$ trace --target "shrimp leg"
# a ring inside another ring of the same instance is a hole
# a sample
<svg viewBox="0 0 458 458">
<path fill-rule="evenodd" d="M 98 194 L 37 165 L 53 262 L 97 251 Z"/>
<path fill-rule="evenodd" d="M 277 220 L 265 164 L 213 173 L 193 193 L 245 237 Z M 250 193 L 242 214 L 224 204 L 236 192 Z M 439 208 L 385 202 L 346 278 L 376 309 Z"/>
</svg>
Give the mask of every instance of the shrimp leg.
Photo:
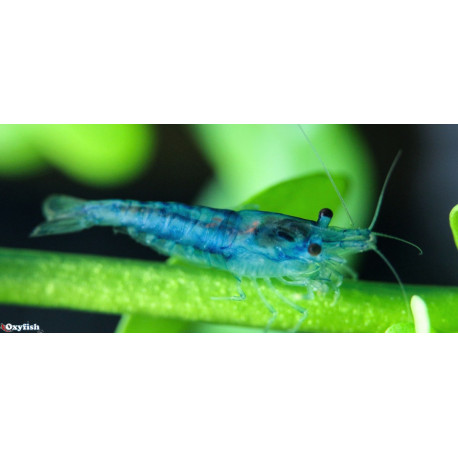
<svg viewBox="0 0 458 458">
<path fill-rule="evenodd" d="M 352 268 L 349 266 L 345 264 L 341 264 L 340 267 L 343 270 L 349 275 L 352 280 L 356 280 L 358 279 L 358 275 L 356 271 Z"/>
<path fill-rule="evenodd" d="M 358 273 L 351 267 L 345 263 L 338 263 L 330 260 L 329 264 L 336 267 L 335 268 L 336 272 L 342 271 L 340 273 L 343 277 L 345 273 L 352 280 L 357 280 L 358 278 Z"/>
<path fill-rule="evenodd" d="M 227 300 L 242 301 L 246 299 L 246 295 L 241 286 L 242 281 L 240 277 L 234 276 L 234 277 L 237 281 L 238 296 L 218 297 L 211 297 L 212 300 Z"/>
<path fill-rule="evenodd" d="M 288 280 L 287 278 L 283 277 L 277 277 L 277 278 L 280 282 L 289 286 L 300 286 L 306 288 L 307 292 L 303 296 L 304 299 L 309 300 L 313 299 L 314 297 L 313 289 L 309 287 L 311 282 L 307 279 L 297 280 Z"/>
<path fill-rule="evenodd" d="M 257 282 L 255 277 L 253 277 L 252 280 L 253 284 L 257 291 L 259 296 L 267 308 L 271 313 L 271 317 L 268 322 L 264 330 L 264 332 L 268 332 L 278 315 L 278 312 L 266 298 L 260 290 Z"/>
<path fill-rule="evenodd" d="M 297 323 L 291 331 L 292 332 L 297 332 L 300 328 L 303 322 L 308 316 L 308 311 L 302 307 L 298 305 L 286 297 L 275 288 L 270 278 L 264 278 L 265 282 L 282 301 L 297 311 L 301 314 L 301 316 Z"/>
<path fill-rule="evenodd" d="M 340 297 L 340 291 L 339 287 L 335 285 L 335 283 L 327 279 L 324 279 L 321 281 L 326 282 L 329 291 L 330 289 L 333 293 L 333 300 L 330 305 L 331 307 L 335 306 L 337 302 Z"/>
</svg>

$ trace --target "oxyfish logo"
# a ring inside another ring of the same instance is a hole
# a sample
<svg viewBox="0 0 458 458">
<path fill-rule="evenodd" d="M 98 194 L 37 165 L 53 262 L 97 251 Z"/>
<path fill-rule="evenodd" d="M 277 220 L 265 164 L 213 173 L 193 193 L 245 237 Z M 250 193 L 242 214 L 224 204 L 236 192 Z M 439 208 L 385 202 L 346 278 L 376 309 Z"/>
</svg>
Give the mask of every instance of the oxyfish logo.
<svg viewBox="0 0 458 458">
<path fill-rule="evenodd" d="M 5 324 L 1 323 L 0 326 L 2 331 L 7 332 L 42 332 L 39 325 L 37 324 L 33 324 L 25 323 L 21 325 L 17 325 L 9 323 Z"/>
</svg>

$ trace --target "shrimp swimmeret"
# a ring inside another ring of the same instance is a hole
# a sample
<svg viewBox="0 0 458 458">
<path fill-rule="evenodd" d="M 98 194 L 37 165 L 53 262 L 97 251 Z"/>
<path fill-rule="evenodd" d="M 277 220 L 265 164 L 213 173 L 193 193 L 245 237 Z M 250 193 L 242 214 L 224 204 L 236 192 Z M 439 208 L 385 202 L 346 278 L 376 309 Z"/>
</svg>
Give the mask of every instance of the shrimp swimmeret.
<svg viewBox="0 0 458 458">
<path fill-rule="evenodd" d="M 320 210 L 317 222 L 277 213 L 254 210 L 233 211 L 169 202 L 143 202 L 120 200 L 87 201 L 63 195 L 50 196 L 44 203 L 43 210 L 47 221 L 38 226 L 30 235 L 41 236 L 74 232 L 96 226 L 110 226 L 164 255 L 178 257 L 194 263 L 228 271 L 237 279 L 239 296 L 215 299 L 245 300 L 245 295 L 241 286 L 242 279 L 251 279 L 264 303 L 271 312 L 271 318 L 266 326 L 269 330 L 278 313 L 257 287 L 257 280 L 264 280 L 279 298 L 301 314 L 295 329 L 299 328 L 307 316 L 307 310 L 285 297 L 274 287 L 271 280 L 276 279 L 282 283 L 304 287 L 309 299 L 315 292 L 324 293 L 332 291 L 336 302 L 343 277 L 342 270 L 353 271 L 345 266 L 346 260 L 343 255 L 373 250 L 387 262 L 386 258 L 378 251 L 376 245 L 378 233 L 372 231 L 386 183 L 395 164 L 395 159 L 385 182 L 373 221 L 368 229 L 328 227 L 333 215 L 331 209 Z M 396 278 L 400 281 L 395 271 L 388 262 Z"/>
</svg>

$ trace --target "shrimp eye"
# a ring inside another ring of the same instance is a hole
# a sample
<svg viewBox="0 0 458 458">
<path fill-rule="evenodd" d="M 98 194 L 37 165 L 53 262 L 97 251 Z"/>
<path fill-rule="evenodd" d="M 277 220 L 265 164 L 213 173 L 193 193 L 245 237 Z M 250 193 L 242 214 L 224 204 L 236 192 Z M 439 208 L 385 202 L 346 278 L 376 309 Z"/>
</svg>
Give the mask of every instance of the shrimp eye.
<svg viewBox="0 0 458 458">
<path fill-rule="evenodd" d="M 319 218 L 325 217 L 331 219 L 332 219 L 333 215 L 333 211 L 328 208 L 324 208 L 320 210 L 319 214 Z"/>
<path fill-rule="evenodd" d="M 321 253 L 322 249 L 321 245 L 320 245 L 316 243 L 311 243 L 308 247 L 308 251 L 310 255 L 315 256 L 319 255 Z"/>
<path fill-rule="evenodd" d="M 323 208 L 325 209 L 320 210 L 317 223 L 319 227 L 325 228 L 328 227 L 333 216 L 333 212 L 329 209 L 327 208 Z"/>
<path fill-rule="evenodd" d="M 286 240 L 290 242 L 292 242 L 295 240 L 293 236 L 290 234 L 284 231 L 278 231 L 277 234 L 278 237 L 284 240 Z"/>
</svg>

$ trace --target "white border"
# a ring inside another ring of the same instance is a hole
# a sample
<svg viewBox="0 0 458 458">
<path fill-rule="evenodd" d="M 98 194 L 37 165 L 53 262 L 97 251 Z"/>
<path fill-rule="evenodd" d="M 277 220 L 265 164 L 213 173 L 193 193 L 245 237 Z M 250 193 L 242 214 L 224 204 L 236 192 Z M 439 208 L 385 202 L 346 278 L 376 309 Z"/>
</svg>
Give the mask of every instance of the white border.
<svg viewBox="0 0 458 458">
<path fill-rule="evenodd" d="M 31 450 L 46 451 L 46 456 L 198 456 L 202 457 L 267 456 L 350 456 L 354 457 L 455 456 L 455 424 L 449 416 L 457 407 L 456 397 L 449 396 L 456 391 L 456 367 L 442 349 L 455 337 L 451 335 L 351 335 L 261 334 L 179 335 L 60 335 L 57 343 L 55 335 L 7 335 L 2 342 L 3 392 L 1 430 L 3 456 L 29 456 Z"/>
<path fill-rule="evenodd" d="M 338 2 L 334 1 L 312 2 L 287 0 L 281 4 L 249 0 L 228 2 L 149 2 L 134 0 L 129 3 L 99 1 L 61 2 L 46 0 L 39 3 L 27 1 L 11 2 L 2 6 L 0 34 L 2 49 L 0 80 L 0 122 L 45 123 L 209 123 L 247 122 L 262 123 L 393 123 L 456 122 L 455 14 L 452 6 L 440 1 L 431 6 L 389 0 L 379 5 L 360 1 Z"/>
</svg>

